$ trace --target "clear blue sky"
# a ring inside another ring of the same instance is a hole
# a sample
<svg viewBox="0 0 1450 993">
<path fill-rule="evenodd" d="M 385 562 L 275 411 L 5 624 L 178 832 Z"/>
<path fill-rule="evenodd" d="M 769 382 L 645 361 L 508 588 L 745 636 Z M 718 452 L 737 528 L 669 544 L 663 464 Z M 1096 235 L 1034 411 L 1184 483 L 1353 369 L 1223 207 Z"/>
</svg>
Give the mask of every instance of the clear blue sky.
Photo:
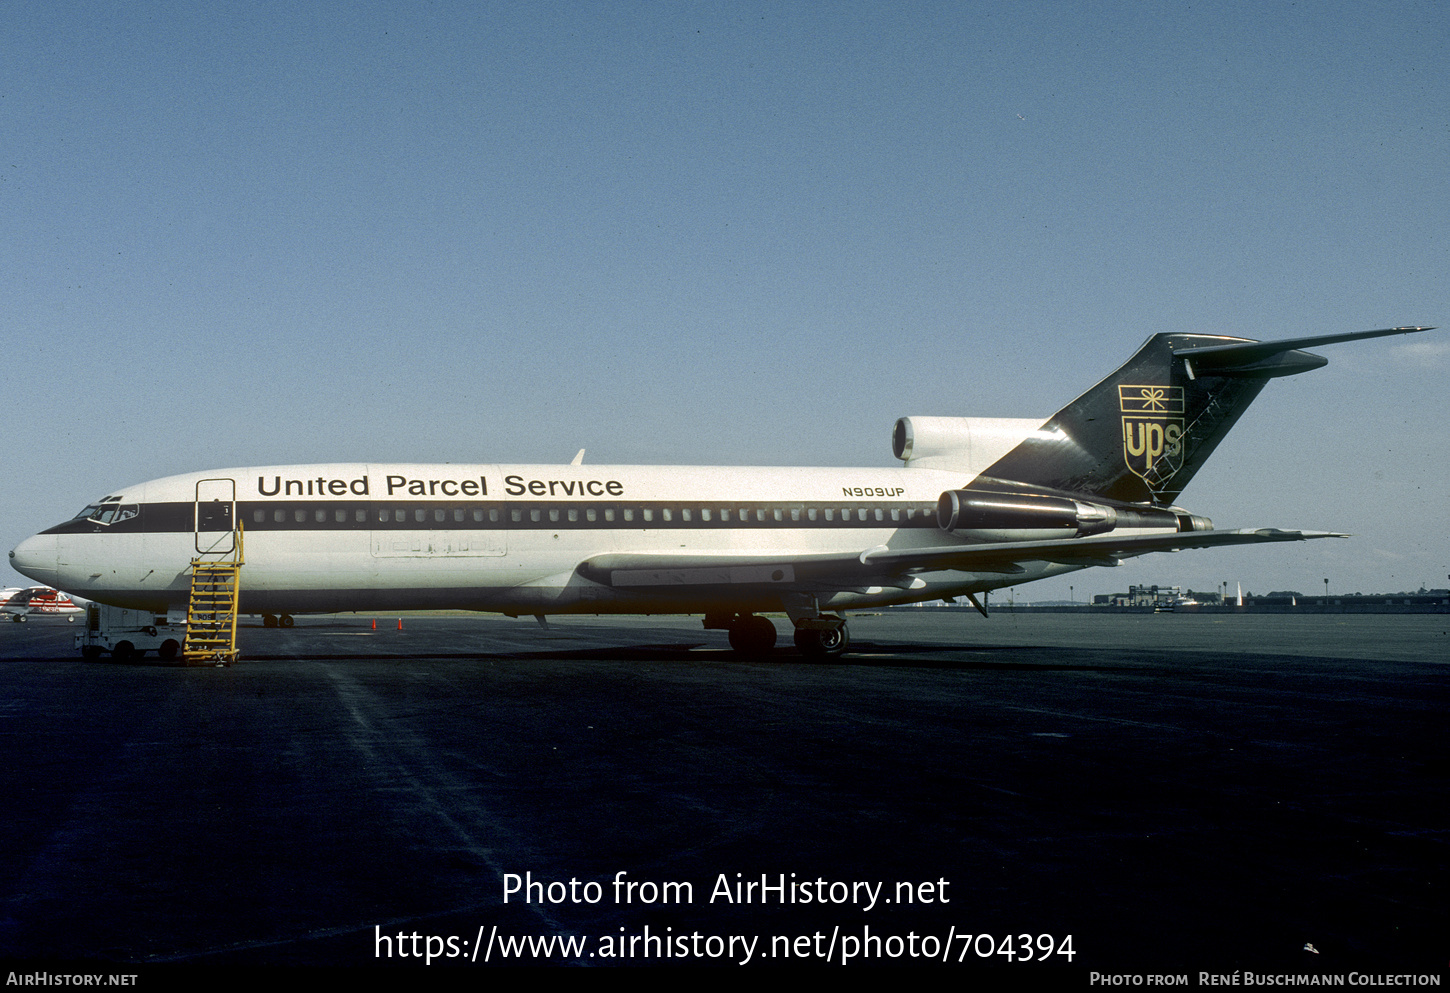
<svg viewBox="0 0 1450 993">
<path fill-rule="evenodd" d="M 1439 3 L 1008 4 L 184 3 L 0 4 L 0 371 L 10 443 L 0 463 L 0 549 L 121 486 L 177 472 L 239 465 L 343 460 L 565 462 L 582 446 L 591 462 L 890 466 L 889 428 L 901 414 L 1046 416 L 1117 365 L 1151 332 L 1172 330 L 1277 337 L 1450 321 L 1450 9 Z M 1220 525 L 1352 530 L 1355 540 L 1155 556 L 1019 590 L 1028 599 L 1107 591 L 1138 582 L 1314 591 L 1443 587 L 1450 573 L 1449 332 L 1328 347 L 1329 368 L 1272 384 L 1180 501 Z"/>
</svg>

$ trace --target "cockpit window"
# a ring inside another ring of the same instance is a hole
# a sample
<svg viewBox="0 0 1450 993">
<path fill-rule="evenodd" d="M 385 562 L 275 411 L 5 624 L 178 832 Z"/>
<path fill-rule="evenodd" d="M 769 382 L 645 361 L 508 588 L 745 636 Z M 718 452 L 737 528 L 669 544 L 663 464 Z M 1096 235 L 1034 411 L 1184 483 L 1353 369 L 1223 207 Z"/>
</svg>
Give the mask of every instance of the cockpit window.
<svg viewBox="0 0 1450 993">
<path fill-rule="evenodd" d="M 111 524 L 138 516 L 139 512 L 139 506 L 134 504 L 120 505 L 119 498 L 108 498 L 97 503 L 89 505 L 75 515 L 75 519 L 86 519 L 102 524 Z"/>
</svg>

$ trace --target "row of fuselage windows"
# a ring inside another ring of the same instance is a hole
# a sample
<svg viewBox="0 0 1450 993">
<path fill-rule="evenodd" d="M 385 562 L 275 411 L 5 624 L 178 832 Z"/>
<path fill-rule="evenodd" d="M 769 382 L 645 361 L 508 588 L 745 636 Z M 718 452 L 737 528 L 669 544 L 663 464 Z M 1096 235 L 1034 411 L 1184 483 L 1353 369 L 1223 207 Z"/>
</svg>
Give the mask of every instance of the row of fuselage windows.
<svg viewBox="0 0 1450 993">
<path fill-rule="evenodd" d="M 375 528 L 380 529 L 501 529 L 560 526 L 653 528 L 676 527 L 798 527 L 844 526 L 935 527 L 936 504 L 802 504 L 735 506 L 702 503 L 598 506 L 545 504 L 391 506 L 301 503 L 253 505 L 241 514 L 247 527 L 264 530 L 281 529 Z"/>
</svg>

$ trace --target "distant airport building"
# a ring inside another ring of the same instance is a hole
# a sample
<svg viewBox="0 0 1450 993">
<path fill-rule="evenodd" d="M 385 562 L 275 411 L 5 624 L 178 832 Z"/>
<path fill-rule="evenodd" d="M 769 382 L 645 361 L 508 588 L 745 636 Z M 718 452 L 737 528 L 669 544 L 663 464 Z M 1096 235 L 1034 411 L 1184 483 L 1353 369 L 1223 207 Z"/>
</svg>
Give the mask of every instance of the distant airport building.
<svg viewBox="0 0 1450 993">
<path fill-rule="evenodd" d="M 1294 591 L 1273 591 L 1267 594 L 1229 594 L 1226 598 L 1218 592 L 1183 591 L 1179 586 L 1129 586 L 1127 593 L 1094 594 L 1091 603 L 1094 608 L 1206 611 L 1237 610 L 1256 612 L 1342 613 L 1450 613 L 1450 590 L 1440 589 L 1396 593 L 1337 595 L 1307 595 Z"/>
<path fill-rule="evenodd" d="M 1092 599 L 1092 606 L 1150 608 L 1161 609 L 1203 605 L 1217 607 L 1222 603 L 1219 592 L 1204 593 L 1192 591 L 1185 593 L 1180 586 L 1129 586 L 1127 593 L 1119 593 L 1095 595 Z"/>
</svg>

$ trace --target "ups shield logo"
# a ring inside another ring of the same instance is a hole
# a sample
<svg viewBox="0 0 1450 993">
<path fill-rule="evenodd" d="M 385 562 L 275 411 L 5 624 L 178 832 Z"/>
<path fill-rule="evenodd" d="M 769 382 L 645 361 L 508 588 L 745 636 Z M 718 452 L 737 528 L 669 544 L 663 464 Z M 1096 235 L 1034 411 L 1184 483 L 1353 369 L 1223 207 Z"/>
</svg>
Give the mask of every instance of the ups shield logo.
<svg viewBox="0 0 1450 993">
<path fill-rule="evenodd" d="M 1185 404 L 1182 387 L 1147 385 L 1119 385 L 1124 458 L 1128 468 L 1155 489 L 1165 484 L 1182 467 Z"/>
</svg>

